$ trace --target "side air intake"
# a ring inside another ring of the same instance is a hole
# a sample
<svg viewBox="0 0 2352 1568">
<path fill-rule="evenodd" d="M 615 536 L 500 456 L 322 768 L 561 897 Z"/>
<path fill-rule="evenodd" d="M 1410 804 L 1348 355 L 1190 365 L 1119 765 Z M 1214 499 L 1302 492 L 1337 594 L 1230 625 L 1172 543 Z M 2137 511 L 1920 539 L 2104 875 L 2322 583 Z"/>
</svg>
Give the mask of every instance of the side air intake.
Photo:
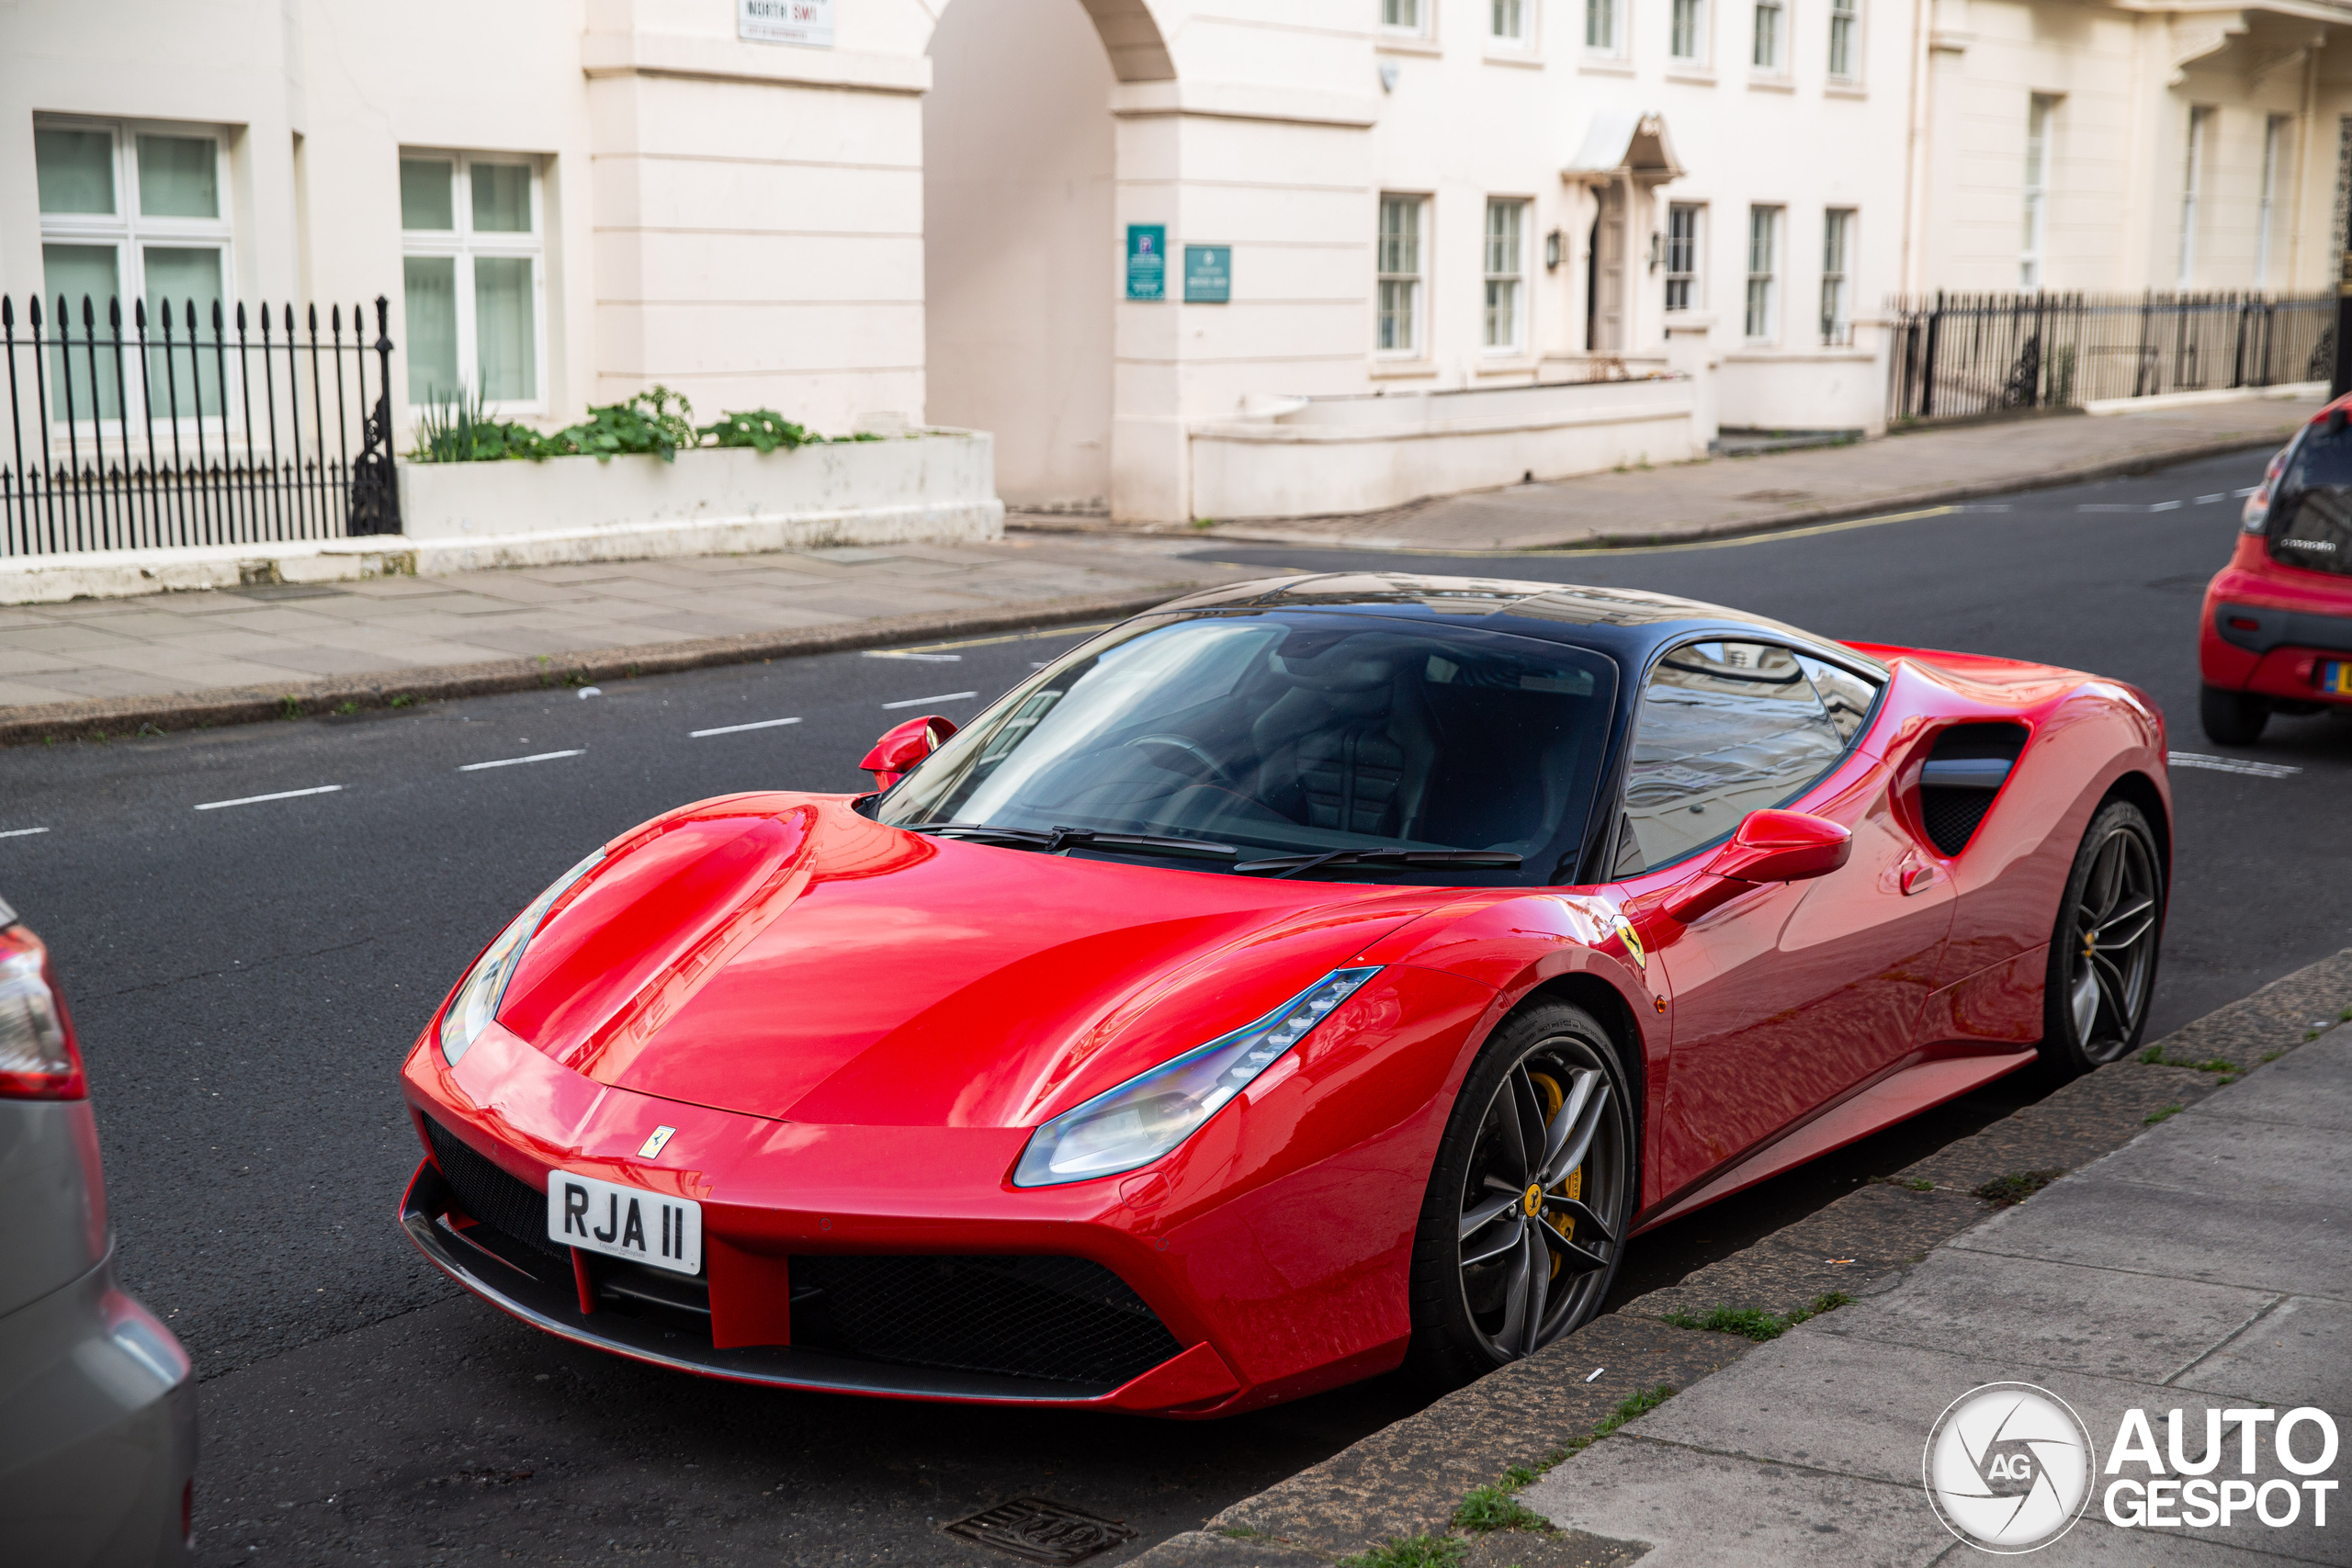
<svg viewBox="0 0 2352 1568">
<path fill-rule="evenodd" d="M 1970 842 L 2022 750 L 2029 733 L 2024 725 L 2007 722 L 1958 724 L 1940 732 L 1920 776 L 1921 817 L 1929 840 L 1943 855 L 1957 856 Z"/>
</svg>

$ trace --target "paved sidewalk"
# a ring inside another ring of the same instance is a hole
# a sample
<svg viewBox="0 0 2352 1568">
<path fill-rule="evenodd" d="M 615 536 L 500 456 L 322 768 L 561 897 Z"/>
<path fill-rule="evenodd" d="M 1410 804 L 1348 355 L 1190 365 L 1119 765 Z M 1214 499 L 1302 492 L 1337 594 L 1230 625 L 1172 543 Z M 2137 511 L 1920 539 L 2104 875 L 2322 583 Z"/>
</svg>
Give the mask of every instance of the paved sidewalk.
<svg viewBox="0 0 2352 1568">
<path fill-rule="evenodd" d="M 1931 1515 L 1921 1491 L 1922 1450 L 1940 1411 L 1968 1390 L 1991 1382 L 2026 1382 L 2055 1393 L 2079 1414 L 2100 1457 L 2086 1511 L 2073 1530 L 2033 1558 L 2044 1563 L 2352 1563 L 2352 1486 L 2329 1494 L 2324 1528 L 2305 1490 L 2293 1523 L 2274 1527 L 2243 1511 L 2228 1528 L 2119 1529 L 2103 1515 L 2109 1461 L 2127 1410 L 2145 1411 L 2161 1447 L 2168 1411 L 2183 1409 L 2191 1462 L 2202 1453 L 2205 1409 L 2319 1407 L 2352 1427 L 2352 1031 L 2307 1045 L 2163 1122 L 2128 1145 L 1948 1242 L 1890 1290 L 1789 1331 L 1524 1489 L 1520 1499 L 1560 1528 L 1650 1546 L 1644 1568 L 1770 1563 L 1966 1563 L 1977 1558 Z M 2265 1427 L 2248 1479 L 2254 1488 L 2304 1480 L 2279 1466 Z M 2230 1427 L 2214 1482 L 2241 1479 L 2241 1446 Z M 2352 1483 L 2352 1442 L 2345 1443 L 2319 1479 Z M 2317 1456 L 2317 1431 L 2302 1426 L 2297 1447 L 2306 1462 Z M 2134 1460 L 2118 1473 L 2144 1482 L 2151 1472 Z M 2287 1514 L 2285 1492 L 2271 1489 L 2272 1517 Z"/>
<path fill-rule="evenodd" d="M 1210 536 L 1438 549 L 1537 549 L 1723 536 L 1874 513 L 1942 504 L 2048 483 L 2110 477 L 2151 466 L 2280 442 L 2320 404 L 2261 398 L 2154 412 L 2102 416 L 2068 415 L 1917 431 L 1847 446 L 1611 473 L 1422 502 L 1374 514 L 1232 524 L 1206 530 Z M 1050 527 L 1056 521 L 1025 514 L 1013 519 L 1019 525 Z"/>
</svg>

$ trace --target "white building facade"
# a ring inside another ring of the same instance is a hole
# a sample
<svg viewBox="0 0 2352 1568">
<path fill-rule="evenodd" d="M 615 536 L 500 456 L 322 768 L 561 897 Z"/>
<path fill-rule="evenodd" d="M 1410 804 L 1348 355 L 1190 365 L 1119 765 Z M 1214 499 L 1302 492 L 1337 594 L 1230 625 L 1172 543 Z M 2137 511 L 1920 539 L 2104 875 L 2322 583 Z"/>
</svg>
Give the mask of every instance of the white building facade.
<svg viewBox="0 0 2352 1568">
<path fill-rule="evenodd" d="M 367 7 L 339 0 L 125 0 L 96 28 L 85 7 L 53 0 L 13 9 L 0 59 L 0 294 L 264 303 L 391 299 L 395 391 L 414 406 L 471 397 L 495 413 L 550 425 L 659 383 L 691 396 L 700 416 L 763 406 L 825 431 L 903 421 L 990 430 L 1006 502 L 1156 522 L 1365 510 L 1430 493 L 1698 455 L 1717 425 L 1872 429 L 1884 422 L 1883 299 L 1928 288 L 2310 288 L 2331 276 L 2344 228 L 2340 118 L 2352 111 L 2352 47 L 2326 48 L 2345 7 L 2291 0 L 2236 11 L 2029 0 L 537 0 Z"/>
</svg>

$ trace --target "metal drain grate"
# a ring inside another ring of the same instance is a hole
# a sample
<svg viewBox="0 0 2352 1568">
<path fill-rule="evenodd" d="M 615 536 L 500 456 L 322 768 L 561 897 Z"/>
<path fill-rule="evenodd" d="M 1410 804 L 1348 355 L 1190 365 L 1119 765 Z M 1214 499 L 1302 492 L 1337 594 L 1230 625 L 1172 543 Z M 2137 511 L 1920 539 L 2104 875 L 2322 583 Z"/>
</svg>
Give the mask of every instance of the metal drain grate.
<svg viewBox="0 0 2352 1568">
<path fill-rule="evenodd" d="M 1074 1563 L 1135 1539 L 1138 1532 L 1124 1524 L 1045 1499 L 1025 1496 L 1000 1504 L 944 1527 L 946 1532 L 1035 1563 L 1057 1565 Z"/>
</svg>

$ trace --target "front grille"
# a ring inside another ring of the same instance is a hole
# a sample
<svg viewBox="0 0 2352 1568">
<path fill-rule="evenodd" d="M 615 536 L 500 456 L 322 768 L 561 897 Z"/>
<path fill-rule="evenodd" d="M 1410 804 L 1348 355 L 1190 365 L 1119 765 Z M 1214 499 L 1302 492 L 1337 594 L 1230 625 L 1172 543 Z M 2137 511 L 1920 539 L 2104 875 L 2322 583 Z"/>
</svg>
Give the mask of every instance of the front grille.
<svg viewBox="0 0 2352 1568">
<path fill-rule="evenodd" d="M 1085 1383 L 1123 1383 L 1178 1354 L 1182 1348 L 1140 1297 L 1111 1270 L 1089 1260 L 1067 1257 L 938 1256 L 801 1256 L 792 1258 L 794 1343 L 903 1364 Z"/>
<path fill-rule="evenodd" d="M 469 1146 L 429 1116 L 424 1120 L 430 1145 L 443 1176 L 467 1215 L 549 1256 L 568 1258 L 569 1250 L 557 1245 L 547 1235 L 547 1198 Z"/>
</svg>

